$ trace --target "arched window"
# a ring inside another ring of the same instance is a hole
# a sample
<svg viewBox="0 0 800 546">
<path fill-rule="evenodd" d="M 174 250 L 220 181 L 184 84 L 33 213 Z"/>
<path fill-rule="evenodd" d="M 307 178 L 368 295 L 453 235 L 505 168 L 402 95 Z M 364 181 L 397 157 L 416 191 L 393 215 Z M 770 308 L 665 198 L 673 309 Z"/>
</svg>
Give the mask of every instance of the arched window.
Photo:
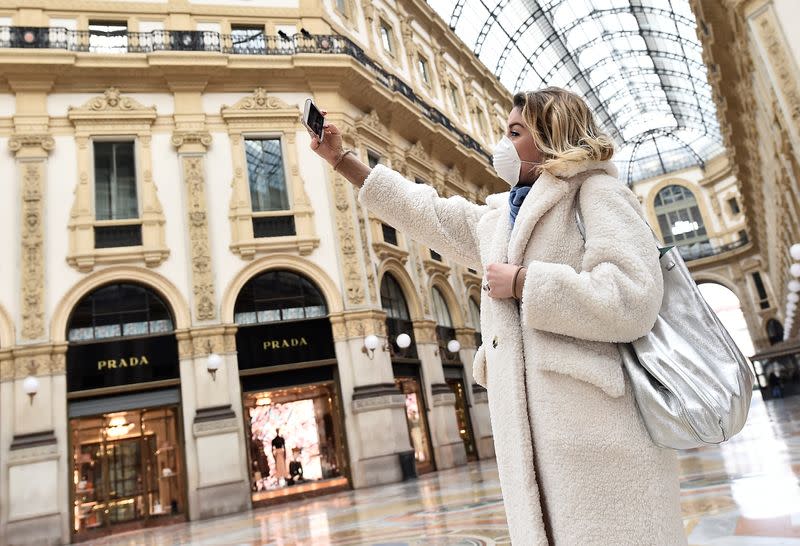
<svg viewBox="0 0 800 546">
<path fill-rule="evenodd" d="M 469 306 L 470 318 L 472 324 L 475 330 L 475 336 L 476 346 L 480 346 L 482 342 L 480 319 L 480 307 L 473 297 L 469 297 L 468 306 Z"/>
<path fill-rule="evenodd" d="M 174 320 L 171 311 L 162 298 L 150 289 L 141 285 L 126 283 L 117 283 L 104 286 L 95 290 L 83 298 L 73 310 L 68 323 L 67 339 L 71 342 L 93 341 L 119 337 L 157 335 L 172 332 L 174 328 Z"/>
<path fill-rule="evenodd" d="M 447 344 L 451 339 L 455 339 L 456 334 L 448 307 L 442 293 L 437 287 L 433 287 L 432 292 L 434 312 L 437 324 L 436 329 L 437 340 L 439 345 L 439 353 L 442 360 L 443 364 L 455 364 L 460 363 L 460 358 L 458 353 L 450 353 L 447 349 Z"/>
<path fill-rule="evenodd" d="M 401 288 L 398 283 L 392 275 L 388 273 L 385 274 L 381 283 L 380 292 L 382 308 L 386 313 L 388 319 L 410 320 L 410 316 L 404 295 Z"/>
<path fill-rule="evenodd" d="M 325 300 L 321 292 L 311 281 L 294 272 L 282 270 L 272 270 L 261 274 L 249 280 L 240 291 L 234 307 L 234 321 L 240 325 L 292 320 L 299 320 L 326 316 L 328 312 Z"/>
<path fill-rule="evenodd" d="M 480 307 L 473 297 L 469 297 L 469 303 L 470 319 L 473 327 L 477 332 L 481 332 L 480 319 Z"/>
<path fill-rule="evenodd" d="M 445 300 L 441 292 L 437 287 L 433 287 L 432 292 L 433 304 L 437 325 L 451 328 L 453 327 L 451 317 Z"/>
<path fill-rule="evenodd" d="M 768 338 L 770 344 L 772 345 L 782 341 L 784 334 L 784 329 L 781 323 L 777 320 L 773 318 L 768 320 L 766 326 L 766 331 Z"/>
<path fill-rule="evenodd" d="M 657 195 L 654 202 L 655 211 L 665 244 L 674 244 L 683 246 L 706 242 L 709 240 L 697 202 L 693 193 L 685 187 L 678 185 L 671 185 L 662 189 Z"/>
<path fill-rule="evenodd" d="M 387 273 L 382 279 L 380 290 L 382 308 L 387 314 L 386 322 L 388 337 L 392 345 L 392 357 L 398 356 L 417 358 L 416 346 L 414 340 L 413 324 L 411 320 L 404 293 L 397 281 L 391 274 Z M 405 349 L 400 348 L 396 343 L 396 337 L 402 333 L 408 334 L 412 341 L 411 345 Z"/>
</svg>

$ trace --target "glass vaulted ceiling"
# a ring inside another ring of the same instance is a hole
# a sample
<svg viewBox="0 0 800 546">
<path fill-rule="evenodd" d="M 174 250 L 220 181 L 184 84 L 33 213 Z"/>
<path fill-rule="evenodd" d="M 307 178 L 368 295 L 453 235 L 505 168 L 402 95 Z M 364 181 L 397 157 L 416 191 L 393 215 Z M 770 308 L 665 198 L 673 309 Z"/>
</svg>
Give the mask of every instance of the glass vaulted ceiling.
<svg viewBox="0 0 800 546">
<path fill-rule="evenodd" d="M 614 159 L 628 183 L 695 165 L 704 165 L 704 161 L 722 152 L 721 136 L 696 30 L 696 21 L 686 0 L 473 0 L 428 0 L 428 2 L 508 90 L 514 92 L 554 85 L 575 91 L 587 100 L 605 131 L 615 139 L 618 148 Z"/>
</svg>

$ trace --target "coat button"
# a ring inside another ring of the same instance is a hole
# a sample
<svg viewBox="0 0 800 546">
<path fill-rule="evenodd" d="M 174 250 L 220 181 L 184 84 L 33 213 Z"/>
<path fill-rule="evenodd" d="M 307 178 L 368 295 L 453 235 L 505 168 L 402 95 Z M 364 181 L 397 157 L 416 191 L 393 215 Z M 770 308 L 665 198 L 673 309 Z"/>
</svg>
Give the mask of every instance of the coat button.
<svg viewBox="0 0 800 546">
<path fill-rule="evenodd" d="M 493 341 L 492 339 L 492 344 L 493 348 L 496 348 L 498 344 L 498 340 L 497 336 L 494 336 Z"/>
</svg>

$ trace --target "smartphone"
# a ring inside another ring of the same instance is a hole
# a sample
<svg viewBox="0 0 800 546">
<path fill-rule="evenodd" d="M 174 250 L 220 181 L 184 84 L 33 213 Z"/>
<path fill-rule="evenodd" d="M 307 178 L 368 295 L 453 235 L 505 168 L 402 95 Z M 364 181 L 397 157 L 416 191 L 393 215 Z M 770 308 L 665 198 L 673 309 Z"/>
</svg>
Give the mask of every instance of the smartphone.
<svg viewBox="0 0 800 546">
<path fill-rule="evenodd" d="M 324 117 L 310 98 L 308 98 L 305 103 L 304 111 L 302 119 L 303 124 L 318 137 L 321 143 L 323 140 L 324 132 L 323 128 L 324 122 Z"/>
</svg>

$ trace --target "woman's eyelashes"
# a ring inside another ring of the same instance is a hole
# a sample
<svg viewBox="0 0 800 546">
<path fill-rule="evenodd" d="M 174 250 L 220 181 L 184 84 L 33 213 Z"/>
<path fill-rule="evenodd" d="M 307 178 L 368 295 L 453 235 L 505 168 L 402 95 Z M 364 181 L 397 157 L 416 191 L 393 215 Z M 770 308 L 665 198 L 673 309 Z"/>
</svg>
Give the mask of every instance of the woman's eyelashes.
<svg viewBox="0 0 800 546">
<path fill-rule="evenodd" d="M 512 136 L 519 136 L 519 134 L 518 133 L 514 131 L 510 131 L 509 134 Z"/>
</svg>

